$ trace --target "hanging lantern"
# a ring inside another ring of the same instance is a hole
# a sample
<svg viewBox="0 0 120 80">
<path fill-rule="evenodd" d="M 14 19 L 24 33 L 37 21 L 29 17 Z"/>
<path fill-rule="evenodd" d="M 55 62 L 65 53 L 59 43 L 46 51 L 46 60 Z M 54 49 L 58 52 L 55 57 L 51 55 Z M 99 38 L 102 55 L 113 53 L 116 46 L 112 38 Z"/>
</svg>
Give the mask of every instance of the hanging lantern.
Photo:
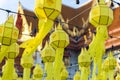
<svg viewBox="0 0 120 80">
<path fill-rule="evenodd" d="M 109 55 L 105 60 L 103 64 L 103 70 L 107 72 L 108 74 L 108 76 L 109 80 L 114 80 L 114 70 L 117 64 L 117 62 L 115 58 L 113 56 L 111 51 L 109 54 Z"/>
<path fill-rule="evenodd" d="M 23 67 L 24 69 L 24 67 L 27 68 L 31 68 L 32 67 L 34 62 L 32 57 L 25 56 L 21 58 L 21 64 Z"/>
<path fill-rule="evenodd" d="M 103 0 L 99 0 L 99 4 L 93 7 L 90 12 L 89 17 L 89 22 L 96 27 L 100 26 L 98 25 L 103 25 L 108 26 L 112 23 L 113 19 L 113 12 L 106 4 L 105 6 L 105 1 Z"/>
<path fill-rule="evenodd" d="M 9 49 L 8 49 L 6 57 L 10 59 L 14 59 L 18 56 L 19 52 L 19 45 L 16 43 L 12 43 L 14 44 L 10 45 Z"/>
<path fill-rule="evenodd" d="M 55 59 L 55 52 L 53 48 L 49 45 L 48 46 L 48 42 L 47 41 L 45 47 L 41 52 L 41 57 L 44 63 L 45 63 L 45 67 L 46 73 L 47 75 L 46 80 L 52 80 L 53 78 L 53 72 L 52 74 L 53 68 L 53 63 Z"/>
<path fill-rule="evenodd" d="M 38 64 L 37 63 L 33 71 L 33 76 L 35 79 L 38 78 L 42 78 L 43 76 L 43 72 L 41 66 Z"/>
<path fill-rule="evenodd" d="M 48 42 L 47 41 L 45 47 L 41 52 L 41 57 L 44 63 L 45 62 L 54 62 L 55 58 L 55 52 L 53 48 L 49 45 L 48 46 Z"/>
<path fill-rule="evenodd" d="M 80 80 L 80 74 L 78 70 L 74 76 L 73 80 Z"/>
<path fill-rule="evenodd" d="M 35 7 L 34 11 L 38 18 L 47 18 L 52 20 L 56 20 L 54 19 L 60 14 L 61 10 L 62 0 L 36 0 L 35 3 Z"/>
<path fill-rule="evenodd" d="M 108 58 L 106 58 L 103 64 L 103 66 L 109 69 L 110 70 L 114 70 L 117 65 L 117 62 L 115 58 L 113 57 L 112 52 L 110 52 Z"/>
<path fill-rule="evenodd" d="M 87 48 L 82 48 L 80 55 L 78 57 L 78 64 L 82 67 L 86 67 L 90 66 L 91 62 L 91 58 L 87 50 L 85 49 Z"/>
<path fill-rule="evenodd" d="M 56 49 L 56 53 L 54 65 L 54 79 L 56 80 L 60 80 L 60 76 L 61 68 L 63 66 L 61 66 L 63 58 L 64 50 L 64 49 L 69 43 L 69 36 L 63 31 L 61 25 L 60 27 L 60 23 L 57 28 L 58 29 L 54 29 L 56 30 L 50 35 L 50 45 L 54 48 Z"/>
<path fill-rule="evenodd" d="M 24 69 L 24 67 L 27 68 L 31 68 L 32 67 L 34 62 L 33 63 L 33 58 L 31 57 L 22 57 L 21 60 L 21 64 L 23 67 Z"/>
<path fill-rule="evenodd" d="M 52 47 L 56 49 L 57 48 L 65 48 L 69 43 L 69 37 L 66 32 L 65 34 L 65 31 L 63 31 L 61 26 L 60 25 L 59 23 L 57 29 L 55 29 L 55 33 L 54 31 L 50 36 L 50 44 Z"/>
<path fill-rule="evenodd" d="M 10 16 L 9 16 L 5 23 L 1 25 L 0 26 L 0 41 L 2 45 L 7 45 L 8 46 L 17 41 L 18 37 L 19 31 L 14 25 L 14 20 L 12 15 Z"/>
<path fill-rule="evenodd" d="M 66 80 L 68 77 L 68 72 L 65 67 L 61 72 L 61 80 Z"/>
<path fill-rule="evenodd" d="M 80 67 L 81 73 L 81 80 L 87 80 L 88 78 L 88 76 L 90 72 L 90 70 L 91 58 L 87 50 L 85 49 L 87 48 L 82 48 L 81 53 L 78 57 L 78 63 Z"/>
<path fill-rule="evenodd" d="M 23 76 L 23 80 L 29 80 L 30 79 L 30 75 L 31 69 L 34 63 L 34 61 L 32 57 L 33 56 L 22 56 L 21 60 L 21 64 L 24 69 Z"/>
</svg>

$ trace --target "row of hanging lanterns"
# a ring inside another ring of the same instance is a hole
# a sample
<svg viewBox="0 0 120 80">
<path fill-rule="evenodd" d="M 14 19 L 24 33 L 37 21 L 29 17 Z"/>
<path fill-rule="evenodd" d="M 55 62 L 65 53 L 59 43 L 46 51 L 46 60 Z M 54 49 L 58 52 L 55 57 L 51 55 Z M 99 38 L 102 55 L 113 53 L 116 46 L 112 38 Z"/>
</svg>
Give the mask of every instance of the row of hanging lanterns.
<svg viewBox="0 0 120 80">
<path fill-rule="evenodd" d="M 88 51 L 86 48 L 82 48 L 81 51 L 80 55 L 78 57 L 79 70 L 81 71 L 81 74 L 78 70 L 73 78 L 75 80 L 88 80 L 90 73 L 90 68 L 91 62 L 93 59 L 94 67 L 92 74 L 92 79 L 90 80 L 107 80 L 107 76 L 110 80 L 114 80 L 113 74 L 117 63 L 115 58 L 113 57 L 111 51 L 109 54 L 108 58 L 106 58 L 102 65 L 102 57 L 105 52 L 105 46 L 104 41 L 108 38 L 107 27 L 108 26 L 112 23 L 113 19 L 113 12 L 110 8 L 106 6 L 104 0 L 100 0 L 98 4 L 91 9 L 89 16 L 89 22 L 95 27 L 97 32 L 92 41 L 90 45 Z M 35 10 L 34 10 L 36 15 L 39 19 L 39 31 L 35 38 L 27 41 L 23 43 L 20 47 L 25 48 L 21 60 L 21 65 L 24 69 L 23 74 L 23 80 L 30 80 L 31 68 L 33 67 L 34 61 L 32 57 L 32 54 L 41 43 L 44 38 L 48 33 L 51 29 L 54 23 L 54 20 L 57 18 L 61 11 L 61 0 L 36 0 L 35 3 Z M 41 57 L 44 63 L 44 68 L 47 75 L 44 80 L 66 80 L 68 77 L 68 72 L 63 62 L 64 48 L 68 46 L 69 42 L 69 37 L 65 31 L 64 32 L 60 24 L 58 24 L 58 27 L 54 29 L 56 30 L 50 35 L 50 41 L 46 43 L 45 47 L 44 48 L 41 52 Z M 13 17 L 11 15 L 6 22 L 2 25 L 0 25 L 0 40 L 1 44 L 0 61 L 1 62 L 5 56 L 7 59 L 5 65 L 2 67 L 2 71 L 3 75 L 1 79 L 2 80 L 13 80 L 13 79 L 17 80 L 17 74 L 14 67 L 14 60 L 17 56 L 19 52 L 19 47 L 17 43 L 16 42 L 18 38 L 18 33 L 19 35 L 18 29 L 13 25 L 14 21 Z M 43 70 L 39 64 L 36 64 L 35 69 L 34 67 L 32 79 L 36 80 L 40 80 L 44 77 L 43 72 Z M 120 75 L 118 74 L 119 75 L 115 78 L 118 80 L 120 79 Z M 97 71 L 96 73 L 97 69 L 98 67 L 98 73 Z"/>
</svg>

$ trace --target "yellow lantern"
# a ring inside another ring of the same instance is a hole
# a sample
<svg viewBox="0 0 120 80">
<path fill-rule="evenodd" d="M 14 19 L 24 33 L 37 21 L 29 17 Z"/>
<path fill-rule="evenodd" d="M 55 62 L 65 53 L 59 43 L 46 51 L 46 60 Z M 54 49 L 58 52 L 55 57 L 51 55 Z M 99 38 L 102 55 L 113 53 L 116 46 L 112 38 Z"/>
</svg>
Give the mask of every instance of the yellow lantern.
<svg viewBox="0 0 120 80">
<path fill-rule="evenodd" d="M 110 70 L 114 70 L 117 65 L 117 62 L 115 58 L 113 57 L 112 52 L 110 52 L 108 57 L 106 58 L 104 62 L 104 66 L 105 66 Z"/>
<path fill-rule="evenodd" d="M 68 72 L 65 67 L 61 72 L 61 80 L 66 80 L 68 77 Z"/>
<path fill-rule="evenodd" d="M 32 57 L 33 56 L 22 56 L 21 60 L 21 64 L 24 69 L 23 78 L 23 80 L 29 80 L 30 79 L 30 75 L 31 69 L 34 63 L 34 61 Z"/>
<path fill-rule="evenodd" d="M 78 64 L 82 67 L 89 67 L 91 63 L 91 58 L 87 50 L 85 49 L 87 48 L 82 48 L 80 55 L 78 57 Z"/>
<path fill-rule="evenodd" d="M 14 20 L 12 15 L 9 17 L 8 18 L 4 24 L 0 25 L 0 34 L 1 32 L 0 37 L 0 41 L 2 45 L 7 45 L 8 46 L 17 41 L 18 37 L 19 31 L 14 25 Z"/>
<path fill-rule="evenodd" d="M 99 0 L 99 4 L 93 7 L 91 10 L 89 14 L 89 22 L 96 27 L 100 26 L 98 25 L 103 25 L 108 26 L 112 23 L 113 19 L 113 12 L 106 4 L 105 6 L 105 1 L 103 0 Z"/>
<path fill-rule="evenodd" d="M 56 49 L 56 53 L 54 65 L 54 79 L 56 80 L 60 80 L 60 73 L 61 69 L 62 65 L 61 67 L 63 57 L 64 49 L 69 43 L 69 37 L 62 29 L 60 25 L 60 23 L 57 28 L 58 29 L 54 29 L 56 30 L 50 35 L 50 45 L 54 48 Z"/>
<path fill-rule="evenodd" d="M 36 64 L 36 66 L 33 71 L 33 78 L 41 80 L 40 79 L 42 80 L 43 74 L 43 72 L 41 66 L 38 64 Z"/>
<path fill-rule="evenodd" d="M 55 48 L 65 48 L 69 43 L 69 37 L 66 33 L 66 32 L 62 30 L 62 28 L 60 24 L 59 23 L 57 29 L 55 29 L 55 30 L 50 36 L 50 44 L 53 48 L 57 49 Z"/>
<path fill-rule="evenodd" d="M 48 42 L 47 41 L 45 47 L 41 52 L 41 57 L 44 63 L 45 61 L 45 63 L 48 62 L 54 62 L 55 58 L 55 52 L 53 48 L 49 45 L 48 46 Z"/>
<path fill-rule="evenodd" d="M 19 45 L 16 43 L 14 43 L 11 45 L 10 46 L 8 49 L 6 57 L 10 59 L 14 59 L 18 56 L 19 52 Z"/>
<path fill-rule="evenodd" d="M 49 45 L 48 46 L 48 42 L 47 41 L 45 47 L 41 52 L 41 57 L 43 61 L 45 64 L 45 69 L 47 73 L 47 75 L 46 80 L 52 80 L 53 76 L 53 71 L 52 73 L 53 69 L 53 63 L 55 59 L 55 52 L 53 48 Z"/>
<path fill-rule="evenodd" d="M 80 80 L 80 72 L 78 70 L 74 76 L 73 80 Z"/>
<path fill-rule="evenodd" d="M 62 0 L 35 0 L 35 7 L 34 11 L 38 18 L 43 18 L 41 19 L 47 18 L 52 20 L 56 20 L 54 19 L 60 14 L 61 10 Z"/>
<path fill-rule="evenodd" d="M 107 72 L 109 76 L 108 76 L 110 80 L 114 80 L 113 74 L 114 76 L 114 70 L 117 65 L 117 62 L 115 58 L 113 56 L 111 51 L 109 54 L 109 55 L 104 61 L 103 65 L 103 69 Z"/>
<path fill-rule="evenodd" d="M 82 48 L 81 53 L 78 57 L 78 65 L 79 63 L 81 70 L 80 68 L 81 72 L 81 80 L 88 80 L 88 76 L 90 72 L 90 68 L 89 70 L 91 62 L 91 58 L 87 50 L 85 49 L 87 48 Z"/>
</svg>

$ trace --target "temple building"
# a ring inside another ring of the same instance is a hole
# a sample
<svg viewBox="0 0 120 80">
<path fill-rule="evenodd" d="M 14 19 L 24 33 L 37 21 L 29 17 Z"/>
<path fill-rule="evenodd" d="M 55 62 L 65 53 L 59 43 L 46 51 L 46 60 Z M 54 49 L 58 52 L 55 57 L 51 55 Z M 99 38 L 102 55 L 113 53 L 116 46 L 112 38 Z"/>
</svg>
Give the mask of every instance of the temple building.
<svg viewBox="0 0 120 80">
<path fill-rule="evenodd" d="M 75 73 L 75 72 L 79 70 L 78 61 L 78 55 L 80 54 L 81 48 L 86 47 L 88 50 L 89 46 L 89 45 L 92 40 L 93 36 L 96 32 L 94 27 L 89 23 L 88 19 L 89 13 L 94 2 L 90 1 L 80 7 L 75 9 L 75 8 L 70 7 L 63 4 L 62 6 L 62 10 L 61 14 L 54 22 L 55 24 L 53 25 L 57 25 L 58 23 L 59 22 L 62 26 L 63 30 L 69 35 L 70 43 L 65 49 L 63 61 L 65 62 L 65 66 L 66 66 L 69 73 L 69 77 L 68 80 L 74 80 L 72 79 Z M 26 9 L 19 1 L 18 6 L 18 13 L 21 13 L 16 15 L 16 25 L 20 32 L 19 35 L 18 43 L 20 44 L 29 39 L 31 39 L 36 36 L 36 35 L 38 31 L 38 19 L 34 13 L 33 11 Z M 106 55 L 103 58 L 107 55 L 107 52 L 112 51 L 114 51 L 114 54 L 118 61 L 119 62 L 120 57 L 119 52 L 120 54 L 120 7 L 118 7 L 113 9 L 114 15 L 114 19 L 112 23 L 108 28 L 109 34 L 109 38 L 110 39 L 106 40 Z M 34 54 L 33 56 L 35 65 L 37 63 L 38 63 L 42 65 L 42 67 L 44 67 L 43 62 L 40 57 L 41 50 L 42 50 L 44 46 L 46 41 L 49 40 L 49 37 L 52 32 L 53 32 L 55 27 L 53 27 L 53 28 L 45 38 L 42 43 L 38 48 Z M 15 65 L 18 75 L 22 77 L 23 69 L 20 65 L 20 59 L 22 54 L 24 50 L 23 48 L 20 48 L 20 53 L 18 57 L 17 57 L 15 61 Z M 4 64 L 4 60 L 3 62 L 0 66 Z M 21 15 L 21 14 L 25 14 L 26 15 Z"/>
</svg>

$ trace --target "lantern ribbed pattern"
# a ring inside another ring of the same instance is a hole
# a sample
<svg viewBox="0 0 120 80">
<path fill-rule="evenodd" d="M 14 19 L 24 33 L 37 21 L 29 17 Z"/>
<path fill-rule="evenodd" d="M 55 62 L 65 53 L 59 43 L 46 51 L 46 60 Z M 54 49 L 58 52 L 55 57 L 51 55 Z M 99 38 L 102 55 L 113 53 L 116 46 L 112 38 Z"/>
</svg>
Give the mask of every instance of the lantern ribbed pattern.
<svg viewBox="0 0 120 80">
<path fill-rule="evenodd" d="M 61 24 L 59 24 L 56 30 L 55 29 L 55 33 L 54 31 L 50 36 L 50 44 L 53 48 L 57 49 L 55 48 L 65 48 L 69 43 L 69 36 L 67 35 L 68 34 L 63 31 L 61 26 L 59 25 Z"/>
<path fill-rule="evenodd" d="M 36 78 L 42 78 L 43 76 L 43 72 L 41 66 L 38 64 L 37 63 L 33 71 L 33 77 Z"/>
<path fill-rule="evenodd" d="M 112 23 L 113 20 L 113 12 L 112 9 L 110 9 L 107 5 L 106 6 L 104 2 L 102 4 L 101 3 L 99 5 L 96 5 L 96 6 L 92 7 L 91 11 L 90 11 L 90 13 L 89 13 L 89 21 L 91 24 L 94 25 L 95 27 L 98 27 L 99 25 L 105 25 L 105 26 L 109 26 Z M 100 1 L 101 2 L 101 1 Z"/>
<path fill-rule="evenodd" d="M 10 46 L 8 49 L 6 57 L 10 59 L 14 59 L 18 56 L 19 52 L 19 45 L 16 43 L 14 43 L 11 45 Z"/>
<path fill-rule="evenodd" d="M 2 44 L 3 45 L 7 45 L 8 46 L 17 41 L 18 37 L 19 31 L 14 25 L 14 20 L 12 15 L 9 17 L 8 18 L 4 24 L 0 25 L 0 41 Z"/>
<path fill-rule="evenodd" d="M 31 68 L 33 66 L 34 62 L 32 57 L 25 56 L 21 58 L 21 64 L 23 68 Z"/>
<path fill-rule="evenodd" d="M 41 57 L 44 63 L 45 62 L 54 62 L 55 58 L 55 52 L 53 48 L 49 45 L 48 45 L 47 41 L 45 47 L 41 52 Z"/>
<path fill-rule="evenodd" d="M 103 64 L 103 69 L 106 70 L 114 70 L 117 64 L 117 62 L 115 58 L 113 56 L 111 51 L 109 54 L 109 55 L 105 60 Z"/>
<path fill-rule="evenodd" d="M 85 49 L 87 48 L 82 48 L 81 51 L 80 55 L 78 57 L 78 64 L 82 67 L 86 67 L 90 66 L 91 62 L 90 56 L 87 50 Z"/>
</svg>

